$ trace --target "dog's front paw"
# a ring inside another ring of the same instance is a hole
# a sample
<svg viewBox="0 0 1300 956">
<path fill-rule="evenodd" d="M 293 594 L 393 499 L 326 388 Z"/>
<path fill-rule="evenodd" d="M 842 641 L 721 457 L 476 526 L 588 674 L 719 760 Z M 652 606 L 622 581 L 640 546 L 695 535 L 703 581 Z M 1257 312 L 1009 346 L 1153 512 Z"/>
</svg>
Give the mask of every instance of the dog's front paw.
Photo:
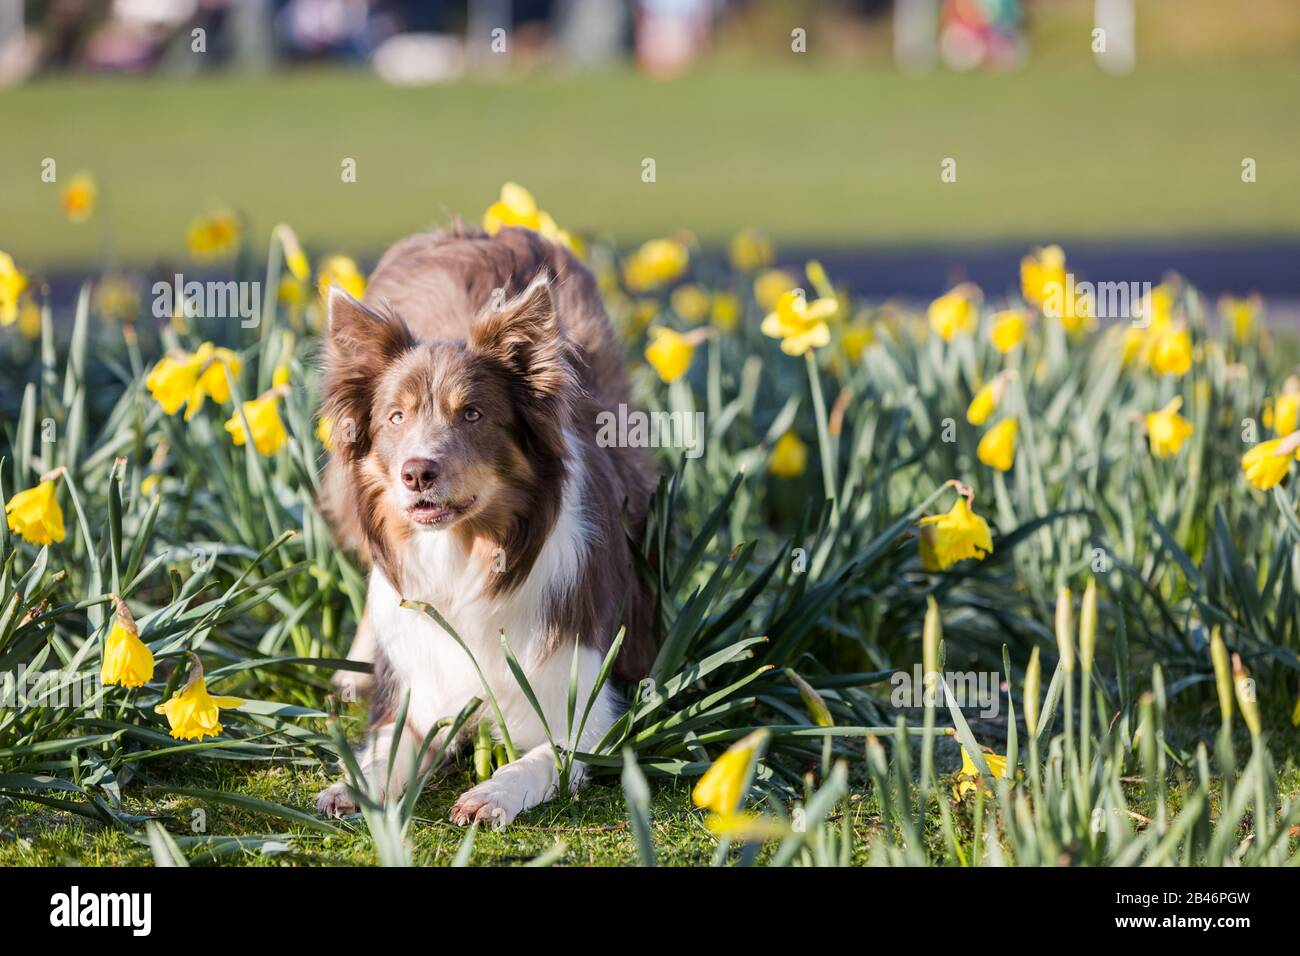
<svg viewBox="0 0 1300 956">
<path fill-rule="evenodd" d="M 461 827 L 475 821 L 489 825 L 496 830 L 511 824 L 523 807 L 522 796 L 515 793 L 509 783 L 497 778 L 491 778 L 461 795 L 451 809 L 450 820 Z"/>
<path fill-rule="evenodd" d="M 356 812 L 359 808 L 357 803 L 347 785 L 342 782 L 337 782 L 320 793 L 317 802 L 317 808 L 319 812 L 327 816 L 338 817 Z"/>
</svg>

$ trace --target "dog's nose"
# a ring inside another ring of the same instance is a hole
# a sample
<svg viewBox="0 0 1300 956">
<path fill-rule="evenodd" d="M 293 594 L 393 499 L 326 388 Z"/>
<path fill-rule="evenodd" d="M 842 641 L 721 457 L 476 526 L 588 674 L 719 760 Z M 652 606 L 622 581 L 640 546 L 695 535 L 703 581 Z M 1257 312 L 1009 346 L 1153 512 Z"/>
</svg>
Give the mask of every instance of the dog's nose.
<svg viewBox="0 0 1300 956">
<path fill-rule="evenodd" d="M 438 464 L 435 460 L 427 458 L 411 458 L 404 462 L 401 469 L 401 476 L 404 486 L 412 491 L 420 492 L 425 491 L 432 487 L 438 476 L 439 472 Z"/>
</svg>

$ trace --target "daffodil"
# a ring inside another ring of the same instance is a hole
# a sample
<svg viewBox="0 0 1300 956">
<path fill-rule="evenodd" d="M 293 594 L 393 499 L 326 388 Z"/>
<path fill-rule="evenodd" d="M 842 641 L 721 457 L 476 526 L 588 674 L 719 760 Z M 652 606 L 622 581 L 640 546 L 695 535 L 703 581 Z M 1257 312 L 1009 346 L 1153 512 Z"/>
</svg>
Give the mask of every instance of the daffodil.
<svg viewBox="0 0 1300 956">
<path fill-rule="evenodd" d="M 316 436 L 326 451 L 332 452 L 334 447 L 333 440 L 333 434 L 334 424 L 333 419 L 329 416 L 321 416 L 317 424 L 315 431 Z"/>
<path fill-rule="evenodd" d="M 967 409 L 966 416 L 969 423 L 976 426 L 982 426 L 998 407 L 1005 391 L 1010 376 L 1010 372 L 1003 372 L 996 376 L 977 391 Z"/>
<path fill-rule="evenodd" d="M 766 316 L 761 326 L 764 335 L 781 340 L 782 351 L 791 356 L 803 355 L 811 349 L 823 347 L 830 343 L 830 331 L 826 320 L 838 310 L 838 304 L 834 299 L 820 298 L 808 303 L 801 289 L 793 289 L 783 294 L 778 300 L 773 311 Z"/>
<path fill-rule="evenodd" d="M 744 230 L 736 235 L 731 241 L 728 248 L 729 260 L 734 268 L 742 272 L 751 272 L 768 267 L 772 262 L 774 253 L 772 243 L 762 234 L 754 230 Z"/>
<path fill-rule="evenodd" d="M 72 222 L 83 222 L 92 216 L 95 210 L 98 191 L 94 181 L 88 174 L 78 174 L 71 179 L 63 190 L 61 200 L 65 216 Z"/>
<path fill-rule="evenodd" d="M 1234 340 L 1239 343 L 1245 343 L 1250 339 L 1259 311 L 1260 304 L 1257 296 L 1243 299 L 1226 296 L 1219 303 L 1220 311 L 1232 334 Z"/>
<path fill-rule="evenodd" d="M 995 348 L 1003 354 L 1009 353 L 1023 342 L 1027 334 L 1029 317 L 1022 309 L 1000 311 L 993 315 L 990 335 Z"/>
<path fill-rule="evenodd" d="M 209 261 L 223 258 L 231 254 L 238 247 L 241 231 L 238 217 L 232 212 L 225 210 L 218 210 L 206 216 L 195 219 L 190 224 L 187 236 L 187 247 L 192 258 L 202 261 Z"/>
<path fill-rule="evenodd" d="M 1009 471 L 1013 464 L 1015 455 L 1018 423 L 1015 419 L 1006 419 L 993 426 L 981 439 L 977 448 L 977 457 L 983 463 L 1000 471 Z"/>
<path fill-rule="evenodd" d="M 653 326 L 648 331 L 650 342 L 645 351 L 645 358 L 665 383 L 670 383 L 683 377 L 689 369 L 693 358 L 695 345 L 690 338 L 667 327 Z"/>
<path fill-rule="evenodd" d="M 299 283 L 306 283 L 310 277 L 310 264 L 302 249 L 295 232 L 288 224 L 280 223 L 273 231 L 273 235 L 279 242 L 283 251 L 285 264 L 290 273 L 291 277 Z"/>
<path fill-rule="evenodd" d="M 738 812 L 754 760 L 768 738 L 768 731 L 761 729 L 749 734 L 732 744 L 703 774 L 692 791 L 692 799 L 696 806 L 707 809 L 723 817 L 730 817 Z"/>
<path fill-rule="evenodd" d="M 1280 435 L 1286 435 L 1300 427 L 1300 378 L 1292 377 L 1287 380 L 1281 393 L 1266 406 L 1262 418 L 1264 425 Z"/>
<path fill-rule="evenodd" d="M 101 668 L 101 683 L 105 685 L 118 685 L 130 688 L 139 688 L 153 678 L 155 662 L 150 649 L 141 641 L 136 623 L 129 609 L 119 596 L 113 595 L 115 610 L 115 620 L 104 645 Z"/>
<path fill-rule="evenodd" d="M 207 691 L 202 667 L 197 656 L 191 653 L 191 674 L 185 687 L 177 692 L 168 700 L 155 706 L 155 712 L 167 717 L 172 738 L 186 740 L 200 740 L 206 736 L 219 736 L 222 731 L 219 708 L 231 709 L 240 706 L 243 702 L 241 698 L 226 696 L 212 696 Z"/>
<path fill-rule="evenodd" d="M 711 302 L 709 294 L 699 286 L 691 282 L 680 286 L 673 291 L 670 297 L 670 302 L 674 311 L 687 323 L 693 325 L 703 320 L 709 314 Z"/>
<path fill-rule="evenodd" d="M 485 211 L 482 221 L 483 229 L 490 235 L 496 235 L 502 228 L 511 227 L 527 228 L 551 240 L 578 251 L 577 243 L 567 231 L 560 229 L 551 215 L 539 208 L 535 198 L 527 189 L 515 182 L 506 182 L 502 187 L 499 199 Z"/>
<path fill-rule="evenodd" d="M 237 411 L 225 424 L 226 431 L 230 433 L 236 446 L 243 446 L 247 440 L 243 419 L 246 418 L 253 437 L 253 444 L 258 453 L 265 456 L 275 454 L 287 442 L 288 434 L 278 409 L 279 395 L 273 390 L 258 398 L 242 404 L 243 416 Z"/>
<path fill-rule="evenodd" d="M 962 285 L 946 293 L 933 301 L 927 309 L 927 318 L 931 329 L 946 342 L 951 340 L 959 334 L 969 334 L 975 330 L 978 320 L 978 308 L 974 299 L 974 286 Z"/>
<path fill-rule="evenodd" d="M 805 473 L 808 454 L 807 445 L 793 432 L 787 432 L 779 438 L 774 446 L 769 466 L 770 472 L 778 478 L 787 479 L 798 477 Z"/>
<path fill-rule="evenodd" d="M 644 292 L 651 291 L 673 282 L 684 274 L 689 264 L 689 253 L 685 245 L 675 239 L 654 239 L 646 242 L 629 257 L 624 266 L 624 279 L 629 289 L 634 292 Z"/>
<path fill-rule="evenodd" d="M 789 831 L 789 826 L 780 819 L 749 812 L 738 812 L 729 814 L 711 814 L 706 820 L 706 828 L 716 836 L 743 843 L 759 843 L 784 837 Z"/>
<path fill-rule="evenodd" d="M 13 495 L 5 506 L 8 528 L 29 543 L 39 545 L 62 542 L 65 537 L 63 514 L 56 497 L 56 479 L 61 472 L 57 472 L 51 477 L 45 478 L 34 487 Z"/>
<path fill-rule="evenodd" d="M 242 370 L 242 361 L 237 353 L 227 348 L 217 347 L 212 342 L 203 342 L 193 357 L 198 367 L 193 389 L 189 398 L 184 420 L 189 422 L 203 406 L 209 396 L 216 404 L 224 404 L 230 400 L 230 377 L 237 377 Z"/>
<path fill-rule="evenodd" d="M 160 484 L 162 479 L 161 473 L 156 472 L 146 476 L 141 480 L 140 489 L 141 493 L 146 496 L 151 496 Z"/>
<path fill-rule="evenodd" d="M 962 764 L 953 790 L 954 798 L 960 801 L 969 794 L 976 793 L 979 788 L 980 771 L 964 747 L 961 751 L 962 757 Z M 1001 779 L 1007 777 L 1007 757 L 984 752 L 983 757 L 988 769 L 995 779 Z M 983 792 L 987 796 L 991 796 L 992 792 L 986 787 Z"/>
<path fill-rule="evenodd" d="M 859 320 L 845 325 L 842 332 L 841 339 L 845 352 L 850 362 L 854 365 L 858 364 L 867 348 L 874 343 L 876 338 L 875 331 L 871 323 L 866 320 Z"/>
<path fill-rule="evenodd" d="M 771 311 L 783 295 L 796 287 L 797 280 L 789 273 L 783 270 L 769 269 L 759 274 L 754 281 L 753 289 L 755 299 L 760 308 L 767 312 Z"/>
<path fill-rule="evenodd" d="M 1177 454 L 1188 437 L 1192 436 L 1194 429 L 1192 424 L 1178 413 L 1182 403 L 1182 397 L 1175 397 L 1160 410 L 1146 415 L 1145 423 L 1152 455 L 1157 458 L 1168 458 Z"/>
<path fill-rule="evenodd" d="M 950 511 L 941 515 L 922 517 L 920 524 L 919 544 L 923 565 L 926 570 L 932 572 L 944 570 L 961 560 L 972 558 L 983 560 L 993 549 L 990 529 L 986 521 L 972 510 L 965 496 L 959 498 Z"/>
<path fill-rule="evenodd" d="M 1066 282 L 1065 254 L 1060 246 L 1053 245 L 1034 250 L 1031 254 L 1022 258 L 1020 267 L 1022 296 L 1026 302 L 1041 308 L 1055 289 L 1064 289 Z"/>
<path fill-rule="evenodd" d="M 119 275 L 111 275 L 103 278 L 95 285 L 94 304 L 102 319 L 107 322 L 122 322 L 134 319 L 139 312 L 139 297 L 136 285 L 130 278 Z"/>
<path fill-rule="evenodd" d="M 367 284 L 365 276 L 361 273 L 355 261 L 346 255 L 330 255 L 323 258 L 318 265 L 318 290 L 322 298 L 328 298 L 330 286 L 335 286 L 346 292 L 354 298 L 359 300 L 364 296 Z"/>
<path fill-rule="evenodd" d="M 28 279 L 17 267 L 9 254 L 0 251 L 0 325 L 7 326 L 12 324 L 19 318 L 19 300 L 28 285 Z"/>
<path fill-rule="evenodd" d="M 1163 375 L 1183 376 L 1191 367 L 1193 358 L 1193 348 L 1190 334 L 1186 328 L 1178 327 L 1170 327 L 1159 332 L 1154 339 L 1149 360 L 1153 369 Z"/>
<path fill-rule="evenodd" d="M 145 384 L 152 397 L 160 404 L 166 414 L 173 415 L 188 401 L 194 392 L 200 364 L 194 355 L 180 350 L 161 357 L 146 377 Z"/>
<path fill-rule="evenodd" d="M 17 327 L 22 336 L 31 341 L 35 341 L 41 338 L 43 327 L 42 308 L 29 298 L 23 301 L 20 306 Z"/>
<path fill-rule="evenodd" d="M 1275 439 L 1259 443 L 1245 453 L 1241 460 L 1241 468 L 1248 481 L 1261 490 L 1268 490 L 1279 484 L 1288 473 L 1292 455 L 1295 450 L 1295 441 L 1300 432 L 1294 432 L 1288 439 Z"/>
<path fill-rule="evenodd" d="M 742 303 L 738 296 L 730 292 L 718 292 L 713 295 L 710 313 L 710 318 L 713 325 L 721 331 L 726 332 L 732 331 L 739 325 L 742 314 Z"/>
</svg>

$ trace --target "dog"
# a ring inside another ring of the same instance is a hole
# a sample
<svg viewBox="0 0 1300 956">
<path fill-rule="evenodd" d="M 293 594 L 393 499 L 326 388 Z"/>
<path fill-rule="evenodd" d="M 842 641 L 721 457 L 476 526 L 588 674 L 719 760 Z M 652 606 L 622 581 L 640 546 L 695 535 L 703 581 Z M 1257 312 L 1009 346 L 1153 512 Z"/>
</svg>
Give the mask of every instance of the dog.
<svg viewBox="0 0 1300 956">
<path fill-rule="evenodd" d="M 630 402 L 623 352 L 605 313 L 593 275 L 570 251 L 527 229 L 507 228 L 492 236 L 455 227 L 401 240 L 380 259 L 361 303 L 335 287 L 329 291 L 322 412 L 333 422 L 333 448 L 322 479 L 322 506 L 339 536 L 370 562 L 367 599 L 350 658 L 374 664 L 369 735 L 358 755 L 366 787 L 383 798 L 399 795 L 418 772 L 418 750 L 433 727 L 491 689 L 519 757 L 458 798 L 449 816 L 460 825 L 479 820 L 498 827 L 556 794 L 560 780 L 552 744 L 589 753 L 626 707 L 613 680 L 602 685 L 579 740 L 568 726 L 568 697 L 576 644 L 578 716 L 582 713 L 616 633 L 627 628 L 612 675 L 620 685 L 646 675 L 654 649 L 651 600 L 633 562 L 654 478 L 648 453 L 638 448 L 600 447 L 596 439 L 598 414 Z M 319 794 L 318 809 L 329 816 L 354 812 L 358 806 L 346 782 L 335 783 Z M 547 720 L 545 728 L 507 663 L 503 636 L 521 666 Z M 407 599 L 435 607 L 465 647 L 427 613 L 401 605 Z M 495 740 L 502 739 L 492 709 L 484 703 L 471 720 L 488 722 Z M 586 774 L 576 761 L 569 779 L 575 790 Z M 407 703 L 404 725 L 394 726 L 404 699 Z M 443 729 L 428 752 L 439 751 Z"/>
</svg>

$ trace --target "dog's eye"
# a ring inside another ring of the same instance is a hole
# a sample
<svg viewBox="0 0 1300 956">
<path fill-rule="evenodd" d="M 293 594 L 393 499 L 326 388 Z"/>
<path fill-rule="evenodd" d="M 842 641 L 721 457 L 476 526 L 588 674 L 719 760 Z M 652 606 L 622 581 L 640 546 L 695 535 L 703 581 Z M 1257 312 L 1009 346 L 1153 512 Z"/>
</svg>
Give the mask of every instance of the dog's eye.
<svg viewBox="0 0 1300 956">
<path fill-rule="evenodd" d="M 464 411 L 464 419 L 468 422 L 477 422 L 481 417 L 481 413 L 478 409 L 471 406 L 466 408 Z"/>
<path fill-rule="evenodd" d="M 404 420 L 404 413 L 400 410 L 395 410 L 390 415 L 388 419 L 389 423 L 393 425 L 400 425 Z"/>
</svg>

